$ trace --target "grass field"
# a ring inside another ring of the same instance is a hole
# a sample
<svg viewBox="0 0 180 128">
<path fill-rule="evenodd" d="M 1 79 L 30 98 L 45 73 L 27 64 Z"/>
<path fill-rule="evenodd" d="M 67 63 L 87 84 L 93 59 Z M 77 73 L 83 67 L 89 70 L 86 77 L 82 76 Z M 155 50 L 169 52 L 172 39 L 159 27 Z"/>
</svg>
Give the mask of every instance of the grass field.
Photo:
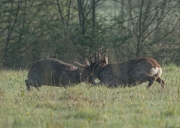
<svg viewBox="0 0 180 128">
<path fill-rule="evenodd" d="M 161 127 L 176 128 L 180 127 L 180 68 L 173 65 L 168 66 L 164 66 L 162 77 L 167 84 L 163 90 L 158 83 L 154 83 L 150 89 L 146 89 L 147 83 L 135 87 L 127 88 L 107 88 L 103 86 L 97 87 L 92 87 L 84 83 L 74 86 L 65 88 L 59 87 L 42 86 L 40 92 L 33 88 L 31 92 L 26 91 L 24 80 L 26 79 L 27 74 L 26 70 L 17 71 L 11 70 L 6 70 L 0 71 L 0 128 L 159 128 Z"/>
</svg>

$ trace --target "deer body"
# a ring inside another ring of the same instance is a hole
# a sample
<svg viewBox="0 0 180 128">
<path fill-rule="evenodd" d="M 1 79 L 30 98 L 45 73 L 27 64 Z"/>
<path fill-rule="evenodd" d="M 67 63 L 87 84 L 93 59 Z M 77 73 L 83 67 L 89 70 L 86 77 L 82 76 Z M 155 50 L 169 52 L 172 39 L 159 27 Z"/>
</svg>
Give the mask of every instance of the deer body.
<svg viewBox="0 0 180 128">
<path fill-rule="evenodd" d="M 163 88 L 164 84 L 164 82 L 160 77 L 162 73 L 162 70 L 160 66 L 157 61 L 151 58 L 139 58 L 137 59 L 133 59 L 126 62 L 120 63 L 111 64 L 107 64 L 103 66 L 100 64 L 95 65 L 97 66 L 92 67 L 93 71 L 92 73 L 92 77 L 95 78 L 97 77 L 100 81 L 100 82 L 105 84 L 111 87 L 111 86 L 115 86 L 115 87 L 119 85 L 122 86 L 135 86 L 137 85 L 148 81 L 149 82 L 148 87 L 150 87 L 153 83 L 155 81 L 159 82 Z"/>
<path fill-rule="evenodd" d="M 28 73 L 28 79 L 26 80 L 25 81 L 27 88 L 27 90 L 30 90 L 30 86 L 33 86 L 37 88 L 37 89 L 42 86 L 41 85 L 60 86 L 65 86 L 69 84 L 76 84 L 81 82 L 82 81 L 86 81 L 88 77 L 87 76 L 85 68 L 84 70 L 69 64 L 65 63 L 62 61 L 56 59 L 48 58 L 46 59 L 44 59 L 40 60 L 33 64 Z"/>
</svg>

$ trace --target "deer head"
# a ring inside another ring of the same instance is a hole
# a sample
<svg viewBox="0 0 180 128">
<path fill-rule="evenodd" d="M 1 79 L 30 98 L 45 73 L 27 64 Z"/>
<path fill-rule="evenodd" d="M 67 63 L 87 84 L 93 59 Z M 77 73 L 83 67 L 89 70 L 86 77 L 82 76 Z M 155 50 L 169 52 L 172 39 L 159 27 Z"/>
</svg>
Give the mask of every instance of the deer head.
<svg viewBox="0 0 180 128">
<path fill-rule="evenodd" d="M 99 66 L 103 66 L 102 67 L 108 64 L 108 49 L 104 50 L 103 47 L 99 50 L 99 53 L 95 53 L 93 58 L 95 58 L 93 60 L 95 61 L 92 61 L 92 57 L 89 59 L 91 60 L 90 67 L 90 73 L 92 81 L 94 81 L 97 77 L 95 74 L 97 73 L 94 73 L 95 69 L 99 67 Z"/>
<path fill-rule="evenodd" d="M 81 63 L 74 61 L 82 71 L 81 72 L 81 81 L 85 81 L 84 80 L 88 82 L 89 83 L 94 83 L 94 79 L 96 79 L 93 74 L 95 68 L 99 65 L 103 66 L 107 64 L 108 64 L 108 49 L 104 50 L 103 48 L 104 47 L 100 48 L 99 53 L 95 53 L 94 56 L 90 55 L 89 57 L 89 61 L 86 57 L 85 62 L 85 64 L 81 64 Z"/>
</svg>

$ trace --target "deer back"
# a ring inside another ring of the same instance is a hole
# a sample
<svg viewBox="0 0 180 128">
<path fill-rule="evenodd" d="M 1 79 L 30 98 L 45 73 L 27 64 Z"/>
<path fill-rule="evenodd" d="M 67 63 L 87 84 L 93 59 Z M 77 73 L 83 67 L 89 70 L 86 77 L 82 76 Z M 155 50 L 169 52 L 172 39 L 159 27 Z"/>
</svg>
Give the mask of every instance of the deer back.
<svg viewBox="0 0 180 128">
<path fill-rule="evenodd" d="M 48 58 L 46 59 L 40 60 L 33 64 L 28 73 L 28 79 L 32 81 L 40 81 L 40 84 L 51 85 L 52 83 L 55 84 L 61 83 L 62 84 L 68 84 L 70 82 L 75 82 L 75 83 L 80 81 L 80 70 L 76 67 L 72 65 L 65 63 L 62 61 L 56 59 Z"/>
<path fill-rule="evenodd" d="M 161 76 L 162 70 L 160 66 L 157 61 L 151 58 L 136 58 L 138 59 L 133 59 L 126 62 L 121 63 L 109 64 L 103 65 L 103 66 L 99 63 L 95 65 L 92 71 L 91 69 L 93 78 L 97 77 L 98 79 L 104 83 L 112 83 L 114 82 L 118 84 L 128 85 L 129 84 L 137 85 L 137 83 L 142 83 L 146 81 L 145 77 L 152 76 L 156 77 L 156 78 Z M 149 77 L 148 79 L 150 79 Z"/>
</svg>

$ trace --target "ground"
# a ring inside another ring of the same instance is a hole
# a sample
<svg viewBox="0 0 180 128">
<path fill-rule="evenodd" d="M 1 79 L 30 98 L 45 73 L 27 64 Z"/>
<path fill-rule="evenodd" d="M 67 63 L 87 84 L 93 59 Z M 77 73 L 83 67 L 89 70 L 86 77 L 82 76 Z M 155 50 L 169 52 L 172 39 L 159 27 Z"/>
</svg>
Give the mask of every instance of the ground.
<svg viewBox="0 0 180 128">
<path fill-rule="evenodd" d="M 119 128 L 133 128 L 138 127 L 142 128 L 146 127 L 150 128 L 161 127 L 177 128 L 180 127 L 180 67 L 172 65 L 162 67 L 163 71 L 162 76 L 166 83 L 164 90 L 158 83 L 154 83 L 150 89 L 147 89 L 147 83 L 134 87 L 128 88 L 107 88 L 104 86 L 92 86 L 82 83 L 75 86 L 65 88 L 59 87 L 42 86 L 39 91 L 33 88 L 31 92 L 27 92 L 24 80 L 26 79 L 28 70 L 4 70 L 0 71 L 0 127 L 5 128 L 70 128 Z"/>
</svg>

